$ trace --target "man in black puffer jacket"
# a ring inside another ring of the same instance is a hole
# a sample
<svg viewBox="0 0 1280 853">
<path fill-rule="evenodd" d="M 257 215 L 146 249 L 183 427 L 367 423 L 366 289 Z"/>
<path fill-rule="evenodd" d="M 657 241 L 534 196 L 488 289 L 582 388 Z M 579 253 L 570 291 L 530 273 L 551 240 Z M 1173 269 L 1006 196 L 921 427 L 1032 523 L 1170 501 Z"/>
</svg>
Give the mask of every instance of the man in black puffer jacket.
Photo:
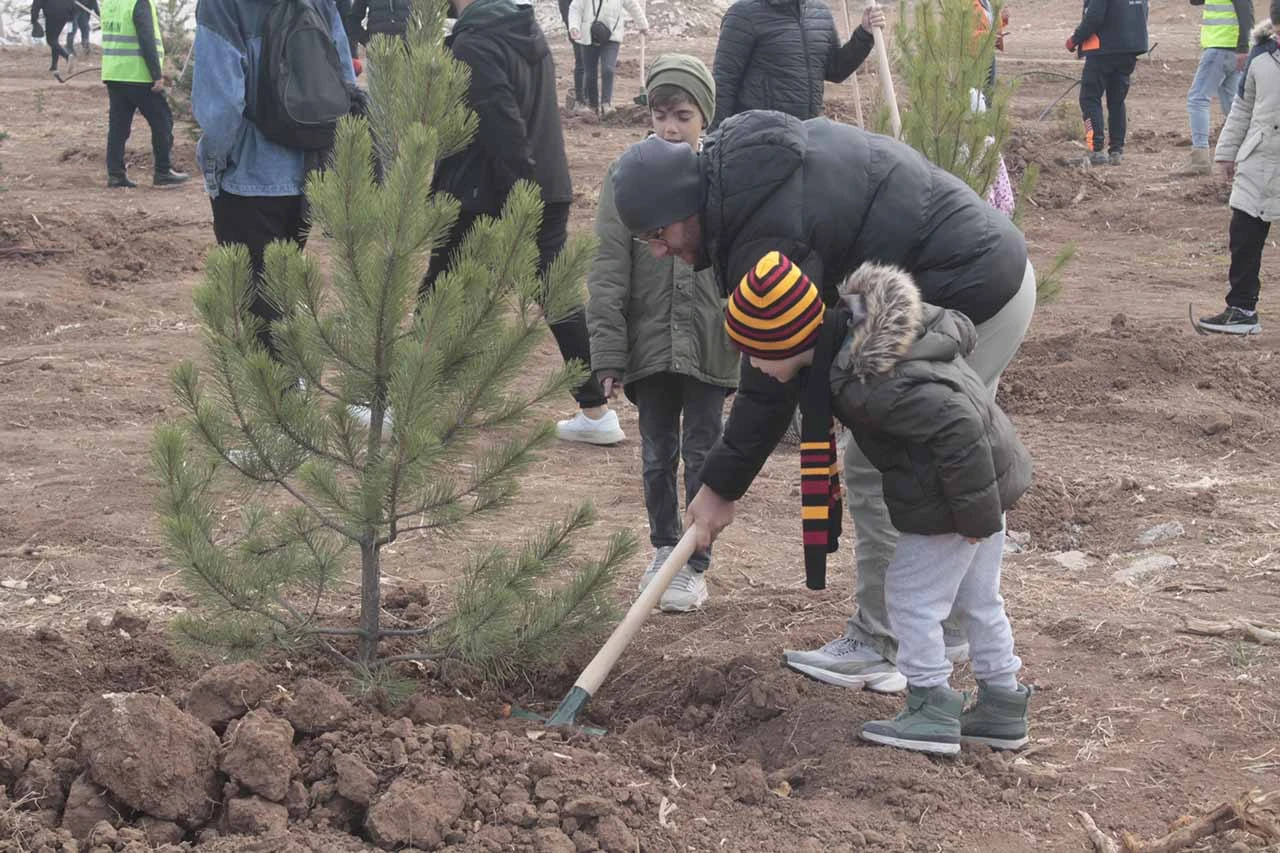
<svg viewBox="0 0 1280 853">
<path fill-rule="evenodd" d="M 958 179 L 901 142 L 825 119 L 799 120 L 776 112 L 754 111 L 730 118 L 697 156 L 653 138 L 633 146 L 620 159 L 614 173 L 615 202 L 621 219 L 632 231 L 649 239 L 651 251 L 712 268 L 726 294 L 769 252 L 776 251 L 792 259 L 817 286 L 826 304 L 835 303 L 839 282 L 866 261 L 900 266 L 913 276 L 924 301 L 963 313 L 976 325 L 978 340 L 968 360 L 993 397 L 1001 373 L 1012 359 L 1028 327 L 1035 302 L 1035 279 L 1021 231 Z M 903 680 L 890 663 L 897 650 L 884 608 L 884 575 L 897 538 L 883 501 L 880 473 L 851 445 L 845 455 L 845 478 L 857 534 L 858 608 L 843 637 L 818 652 L 787 652 L 787 664 L 830 683 L 891 691 L 902 689 Z M 743 495 L 786 430 L 796 406 L 798 387 L 776 383 L 744 362 L 737 394 L 722 438 L 712 450 L 699 476 L 704 485 L 688 509 L 687 520 L 697 522 L 702 546 L 732 520 L 734 502 Z M 949 628 L 953 656 L 964 646 L 957 625 Z"/>
<path fill-rule="evenodd" d="M 542 227 L 537 236 L 540 274 L 544 273 L 566 243 L 569 214 L 573 193 L 557 103 L 555 66 L 549 46 L 530 6 L 517 6 L 513 0 L 457 0 L 458 19 L 446 43 L 456 59 L 470 67 L 468 103 L 480 121 L 469 147 L 439 163 L 433 188 L 457 197 L 462 209 L 446 244 L 434 253 L 423 285 L 424 293 L 444 271 L 472 225 L 481 216 L 498 216 L 513 186 L 522 178 L 539 186 L 544 206 Z M 559 434 L 563 439 L 613 445 L 624 438 L 598 381 L 592 378 L 573 392 L 582 413 L 560 424 Z M 590 342 L 584 307 L 550 327 L 565 360 L 576 359 L 590 365 Z"/>
<path fill-rule="evenodd" d="M 729 117 L 753 109 L 777 110 L 805 120 L 822 114 L 825 81 L 843 82 L 863 63 L 874 45 L 873 27 L 884 25 L 883 10 L 869 7 L 848 42 L 841 46 L 830 9 L 823 0 L 737 0 L 724 15 L 714 60 L 717 108 L 712 130 Z"/>
</svg>

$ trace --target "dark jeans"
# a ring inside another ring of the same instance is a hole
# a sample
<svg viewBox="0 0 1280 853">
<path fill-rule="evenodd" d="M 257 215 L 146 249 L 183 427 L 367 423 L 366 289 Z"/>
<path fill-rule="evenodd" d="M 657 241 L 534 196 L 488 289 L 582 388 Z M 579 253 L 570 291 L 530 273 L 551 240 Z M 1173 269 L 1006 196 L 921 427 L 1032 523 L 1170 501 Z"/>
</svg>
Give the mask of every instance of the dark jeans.
<svg viewBox="0 0 1280 853">
<path fill-rule="evenodd" d="M 700 486 L 699 474 L 707 455 L 721 435 L 726 389 L 705 383 L 691 377 L 665 372 L 647 377 L 629 386 L 628 393 L 638 407 L 645 502 L 649 518 L 651 543 L 655 548 L 676 545 L 682 535 L 677 478 L 679 460 L 683 457 L 686 506 L 694 497 Z M 695 571 L 704 571 L 710 564 L 710 550 L 696 553 L 688 562 Z"/>
<path fill-rule="evenodd" d="M 1079 100 L 1085 127 L 1086 147 L 1095 152 L 1104 150 L 1104 130 L 1102 100 L 1105 93 L 1107 104 L 1107 126 L 1110 134 L 1108 152 L 1123 152 L 1126 133 L 1126 114 L 1125 101 L 1130 85 L 1130 77 L 1136 66 L 1137 57 L 1131 53 L 1110 55 L 1088 55 L 1085 59 L 1081 82 Z"/>
<path fill-rule="evenodd" d="M 1229 277 L 1230 289 L 1226 298 L 1226 305 L 1250 311 L 1256 310 L 1260 289 L 1260 275 L 1262 255 L 1271 224 L 1233 207 L 1229 229 L 1230 258 Z"/>
<path fill-rule="evenodd" d="M 570 202 L 545 204 L 542 225 L 536 237 L 539 253 L 538 272 L 542 276 L 566 243 Z M 585 308 L 580 308 L 569 316 L 549 326 L 564 361 L 579 360 L 590 370 L 590 340 L 586 319 Z M 431 290 L 437 278 L 449 269 L 453 254 L 461 245 L 468 231 L 481 214 L 465 211 L 460 213 L 445 244 L 433 254 L 420 291 L 424 295 Z M 607 401 L 600 382 L 593 375 L 571 393 L 581 409 L 604 406 Z"/>
<path fill-rule="evenodd" d="M 155 173 L 167 172 L 171 167 L 172 132 L 173 122 L 171 111 L 163 93 L 152 91 L 150 84 L 138 83 L 106 82 L 109 98 L 109 123 L 106 158 L 108 176 L 123 177 L 127 174 L 124 156 L 126 143 L 130 135 L 135 111 L 140 111 L 150 126 Z"/>
<path fill-rule="evenodd" d="M 591 107 L 596 108 L 602 104 L 608 104 L 612 102 L 616 64 L 620 47 L 619 42 L 609 42 L 602 46 L 579 45 L 584 69 L 584 83 L 586 99 Z"/>
<path fill-rule="evenodd" d="M 79 32 L 81 44 L 85 47 L 89 47 L 90 16 L 89 12 L 78 8 L 71 22 L 71 27 L 68 31 L 66 41 L 66 49 L 68 53 L 73 51 L 77 31 Z"/>
<path fill-rule="evenodd" d="M 585 67 L 583 46 L 573 42 L 574 64 L 573 79 L 575 104 L 583 104 L 586 100 L 586 93 L 584 87 Z"/>
<path fill-rule="evenodd" d="M 253 272 L 253 291 L 250 312 L 264 321 L 264 327 L 259 334 L 259 342 L 275 357 L 277 352 L 270 334 L 270 323 L 280 319 L 281 313 L 264 298 L 261 288 L 266 245 L 275 240 L 291 240 L 304 248 L 307 237 L 307 224 L 303 215 L 303 196 L 265 197 L 248 197 L 235 195 L 222 191 L 212 202 L 215 237 L 219 245 L 244 244 L 249 251 Z"/>
</svg>

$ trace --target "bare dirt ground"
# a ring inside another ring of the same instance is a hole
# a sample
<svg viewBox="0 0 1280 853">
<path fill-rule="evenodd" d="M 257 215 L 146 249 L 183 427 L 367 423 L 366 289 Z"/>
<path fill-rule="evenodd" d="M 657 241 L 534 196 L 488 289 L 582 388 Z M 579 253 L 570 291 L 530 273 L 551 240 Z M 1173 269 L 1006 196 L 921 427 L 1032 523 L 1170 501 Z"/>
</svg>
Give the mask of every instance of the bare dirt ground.
<svg viewBox="0 0 1280 853">
<path fill-rule="evenodd" d="M 954 760 L 935 760 L 860 744 L 854 734 L 862 720 L 896 712 L 900 699 L 836 690 L 778 668 L 782 648 L 816 646 L 840 632 L 853 588 L 847 550 L 834 560 L 830 590 L 804 591 L 799 555 L 797 459 L 785 447 L 767 464 L 717 548 L 708 608 L 694 616 L 653 618 L 595 700 L 591 715 L 610 735 L 569 738 L 499 718 L 504 701 L 553 706 L 590 650 L 541 684 L 503 693 L 461 677 L 431 677 L 407 708 L 345 702 L 304 679 L 334 676 L 313 661 L 272 659 L 260 671 L 214 671 L 172 653 L 163 622 L 190 603 L 159 547 L 147 450 L 154 425 L 174 412 L 167 369 L 200 346 L 189 295 L 212 239 L 209 206 L 197 181 L 173 191 L 104 189 L 105 92 L 90 73 L 61 86 L 47 76 L 41 49 L 2 49 L 0 57 L 0 243 L 0 608 L 4 649 L 0 679 L 0 850 L 69 850 L 72 833 L 97 853 L 181 844 L 203 850 L 353 850 L 410 845 L 468 850 L 1084 850 L 1090 846 L 1075 813 L 1087 810 L 1106 832 L 1158 836 L 1180 815 L 1201 813 L 1248 790 L 1280 788 L 1280 658 L 1274 645 L 1184 633 L 1185 619 L 1280 624 L 1280 493 L 1274 460 L 1280 448 L 1280 362 L 1274 324 L 1252 340 L 1196 337 L 1187 324 L 1187 303 L 1217 311 L 1225 290 L 1228 208 L 1218 179 L 1170 179 L 1188 144 L 1184 99 L 1198 57 L 1195 11 L 1174 0 L 1152 0 L 1151 31 L 1159 46 L 1134 74 L 1125 165 L 1090 172 L 1064 162 L 1083 151 L 1072 135 L 1076 97 L 1042 123 L 1036 117 L 1069 83 L 1031 71 L 1079 74 L 1062 47 L 1079 4 L 1017 1 L 1001 74 L 1021 77 L 1010 166 L 1039 162 L 1044 173 L 1023 222 L 1035 262 L 1043 268 L 1065 242 L 1080 246 L 1057 302 L 1041 307 L 1001 394 L 1037 461 L 1037 484 L 1009 519 L 1026 544 L 1006 561 L 1006 595 L 1028 681 L 1036 686 L 1033 746 L 1017 757 L 967 750 Z M 560 445 L 549 451 L 502 524 L 468 531 L 460 540 L 400 542 L 389 565 L 392 616 L 438 603 L 470 543 L 515 534 L 589 497 L 603 517 L 587 547 L 623 526 L 645 532 L 635 409 L 622 407 L 628 442 L 607 450 Z M 644 132 L 642 122 L 565 120 L 578 197 L 573 226 L 588 229 L 605 165 Z M 673 48 L 712 58 L 714 35 L 654 37 L 649 54 Z M 150 178 L 148 133 L 139 117 L 129 151 L 134 177 Z M 640 91 L 636 45 L 624 48 L 616 101 Z M 1201 844 L 1200 850 L 1256 850 L 1262 842 L 1238 832 Z M 194 131 L 179 126 L 176 164 L 193 169 Z M 829 112 L 852 116 L 849 86 L 829 86 Z M 162 781 L 143 791 L 122 782 L 141 765 Z M 620 585 L 621 602 L 648 557 L 644 553 Z M 571 65 L 556 37 L 562 81 Z M 557 359 L 548 340 L 539 367 Z"/>
</svg>

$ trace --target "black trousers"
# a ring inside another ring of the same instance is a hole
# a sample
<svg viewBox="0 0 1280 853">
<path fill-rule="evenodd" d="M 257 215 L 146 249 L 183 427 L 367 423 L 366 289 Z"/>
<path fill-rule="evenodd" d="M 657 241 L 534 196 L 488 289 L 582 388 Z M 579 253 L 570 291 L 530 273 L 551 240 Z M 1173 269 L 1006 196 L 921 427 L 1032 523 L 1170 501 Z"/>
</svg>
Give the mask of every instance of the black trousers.
<svg viewBox="0 0 1280 853">
<path fill-rule="evenodd" d="M 45 39 L 51 53 L 51 71 L 56 71 L 59 58 L 70 59 L 69 53 L 62 46 L 59 41 L 62 30 L 71 19 L 67 17 L 51 16 L 46 9 L 44 14 L 45 24 Z"/>
<path fill-rule="evenodd" d="M 1260 289 L 1260 274 L 1263 252 L 1270 228 L 1270 223 L 1232 207 L 1232 216 L 1229 228 L 1229 242 L 1230 256 L 1229 279 L 1230 289 L 1226 298 L 1226 305 L 1250 311 L 1256 310 Z"/>
<path fill-rule="evenodd" d="M 300 248 L 305 246 L 307 235 L 307 224 L 303 216 L 303 196 L 265 197 L 249 197 L 235 195 L 222 191 L 212 202 L 215 237 L 219 245 L 242 244 L 248 248 L 253 270 L 253 295 L 250 310 L 253 315 L 263 320 L 265 325 L 259 336 L 260 343 L 274 356 L 278 353 L 270 334 L 270 323 L 281 318 L 281 314 L 263 297 L 262 288 L 265 247 L 274 240 L 293 240 Z"/>
<path fill-rule="evenodd" d="M 645 503 L 650 523 L 650 542 L 655 548 L 676 545 L 682 534 L 677 476 L 679 462 L 683 457 L 686 506 L 693 499 L 700 487 L 699 473 L 710 450 L 721 435 L 726 389 L 683 375 L 664 372 L 649 376 L 630 385 L 627 391 L 638 407 Z M 710 551 L 696 553 L 689 561 L 690 568 L 701 572 L 709 566 Z"/>
<path fill-rule="evenodd" d="M 1111 55 L 1089 55 L 1085 58 L 1080 89 L 1079 101 L 1085 126 L 1086 147 L 1095 152 L 1104 150 L 1104 131 L 1102 99 L 1105 94 L 1107 105 L 1107 125 L 1110 135 L 1107 150 L 1111 152 L 1123 152 L 1126 134 L 1126 111 L 1125 102 L 1130 86 L 1130 77 L 1136 66 L 1137 57 L 1132 54 L 1115 54 Z"/>
<path fill-rule="evenodd" d="M 538 271 L 542 276 L 566 243 L 570 202 L 548 204 L 544 206 L 542 226 L 537 236 L 539 254 Z M 564 361 L 579 360 L 590 369 L 590 340 L 586 320 L 585 307 L 581 307 L 569 316 L 549 326 Z M 437 278 L 449 269 L 453 255 L 480 214 L 466 211 L 460 213 L 446 242 L 433 256 L 420 291 L 424 295 L 431 290 Z M 581 409 L 603 406 L 607 401 L 600 382 L 592 376 L 571 393 Z"/>
<path fill-rule="evenodd" d="M 130 135 L 135 111 L 140 111 L 150 127 L 155 172 L 160 173 L 171 169 L 171 159 L 173 118 L 164 93 L 152 91 L 150 83 L 106 82 L 109 98 L 109 123 L 106 158 L 108 176 L 123 177 L 127 174 L 124 156 L 126 143 Z"/>
</svg>

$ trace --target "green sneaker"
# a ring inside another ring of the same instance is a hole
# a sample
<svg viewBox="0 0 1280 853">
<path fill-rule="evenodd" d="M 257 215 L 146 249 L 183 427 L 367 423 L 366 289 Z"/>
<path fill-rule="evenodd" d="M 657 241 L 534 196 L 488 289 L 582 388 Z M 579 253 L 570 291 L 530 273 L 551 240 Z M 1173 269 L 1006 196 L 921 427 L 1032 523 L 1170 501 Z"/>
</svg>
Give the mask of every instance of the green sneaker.
<svg viewBox="0 0 1280 853">
<path fill-rule="evenodd" d="M 876 743 L 925 753 L 951 755 L 959 753 L 961 736 L 960 716 L 963 710 L 964 696 L 946 685 L 929 688 L 908 687 L 907 709 L 892 720 L 874 720 L 863 724 L 860 734 L 862 739 Z"/>
<path fill-rule="evenodd" d="M 1007 750 L 1016 750 L 1028 743 L 1028 709 L 1032 688 L 1019 684 L 1015 691 L 990 686 L 980 680 L 976 700 L 960 717 L 962 742 L 984 744 L 996 749 Z"/>
</svg>

